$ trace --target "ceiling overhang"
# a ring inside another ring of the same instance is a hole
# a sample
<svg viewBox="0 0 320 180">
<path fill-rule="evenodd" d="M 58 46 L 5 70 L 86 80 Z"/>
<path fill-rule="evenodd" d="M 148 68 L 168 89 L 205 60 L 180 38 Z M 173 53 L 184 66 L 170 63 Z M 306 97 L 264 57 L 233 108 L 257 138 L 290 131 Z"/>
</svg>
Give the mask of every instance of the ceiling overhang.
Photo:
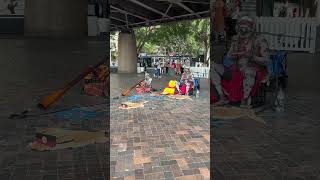
<svg viewBox="0 0 320 180">
<path fill-rule="evenodd" d="M 152 26 L 160 24 L 185 20 L 190 20 L 202 18 L 206 18 L 210 17 L 210 0 L 110 0 L 110 11 L 111 27 L 111 31 L 117 31 L 126 30 L 138 27 Z"/>
</svg>

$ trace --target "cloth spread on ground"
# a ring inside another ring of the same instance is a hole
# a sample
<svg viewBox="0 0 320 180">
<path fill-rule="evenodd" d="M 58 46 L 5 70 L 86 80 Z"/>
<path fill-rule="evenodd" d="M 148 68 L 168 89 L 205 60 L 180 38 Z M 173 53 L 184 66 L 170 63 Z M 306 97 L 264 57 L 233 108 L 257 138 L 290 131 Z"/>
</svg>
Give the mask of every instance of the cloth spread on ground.
<svg viewBox="0 0 320 180">
<path fill-rule="evenodd" d="M 170 96 L 166 96 L 171 99 L 182 100 L 192 100 L 190 96 L 182 95 L 168 95 Z"/>
<path fill-rule="evenodd" d="M 60 149 L 73 148 L 82 147 L 90 144 L 99 143 L 104 143 L 108 141 L 108 139 L 105 134 L 105 131 L 94 131 L 94 132 L 75 130 L 70 130 L 55 128 L 49 128 L 38 132 L 42 136 L 38 136 L 36 141 L 30 144 L 29 145 L 32 150 L 43 151 L 59 150 Z"/>
<path fill-rule="evenodd" d="M 143 100 L 167 100 L 164 98 L 166 97 L 156 93 L 150 93 L 152 94 L 144 95 L 136 95 L 130 96 L 129 95 L 128 100 L 132 101 Z"/>
<path fill-rule="evenodd" d="M 143 105 L 149 101 L 145 101 L 143 102 L 124 102 L 120 104 L 122 105 L 118 108 L 123 109 L 130 109 L 141 108 L 145 106 Z"/>
<path fill-rule="evenodd" d="M 132 95 L 134 96 L 129 96 L 128 98 L 129 100 L 133 100 L 134 102 L 134 100 L 138 100 L 142 98 L 142 96 L 138 95 Z"/>
<path fill-rule="evenodd" d="M 78 108 L 73 108 L 73 109 L 60 112 L 55 113 L 54 116 L 59 119 L 77 120 L 81 121 L 82 120 L 90 120 L 88 119 L 96 117 L 100 114 L 94 111 L 90 111 L 82 109 L 84 108 L 76 107 Z"/>
<path fill-rule="evenodd" d="M 214 107 L 213 109 L 213 113 L 211 114 L 212 118 L 216 119 L 231 120 L 240 118 L 244 118 L 246 117 L 261 123 L 266 124 L 264 120 L 261 118 L 256 116 L 254 111 L 252 109 L 248 109 L 232 107 Z"/>
</svg>

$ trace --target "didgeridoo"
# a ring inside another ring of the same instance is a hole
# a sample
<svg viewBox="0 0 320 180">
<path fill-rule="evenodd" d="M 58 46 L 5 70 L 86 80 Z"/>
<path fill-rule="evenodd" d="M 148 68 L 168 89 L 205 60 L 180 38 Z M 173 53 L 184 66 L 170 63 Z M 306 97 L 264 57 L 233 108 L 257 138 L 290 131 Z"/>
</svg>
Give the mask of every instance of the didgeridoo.
<svg viewBox="0 0 320 180">
<path fill-rule="evenodd" d="M 134 88 L 143 81 L 145 80 L 143 79 L 141 80 L 136 83 L 131 87 L 124 91 L 123 91 L 121 95 L 124 96 L 128 96 L 133 88 Z"/>
<path fill-rule="evenodd" d="M 73 80 L 67 84 L 67 85 L 60 89 L 56 90 L 49 95 L 43 98 L 38 105 L 40 107 L 44 109 L 46 109 L 60 98 L 71 88 L 84 78 L 86 76 L 90 73 L 92 72 L 101 65 L 106 62 L 106 58 L 102 58 L 104 59 L 95 65 L 96 66 L 90 67 L 88 68 L 79 75 Z"/>
</svg>

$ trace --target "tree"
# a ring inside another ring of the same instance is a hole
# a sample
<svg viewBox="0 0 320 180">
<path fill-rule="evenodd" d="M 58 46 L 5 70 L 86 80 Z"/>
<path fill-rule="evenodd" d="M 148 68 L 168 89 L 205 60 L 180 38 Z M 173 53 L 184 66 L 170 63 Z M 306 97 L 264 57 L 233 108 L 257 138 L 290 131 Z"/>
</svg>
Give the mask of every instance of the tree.
<svg viewBox="0 0 320 180">
<path fill-rule="evenodd" d="M 201 20 L 197 20 L 192 22 L 193 25 L 191 26 L 193 29 L 195 41 L 200 45 L 198 46 L 202 46 L 203 49 L 204 47 L 204 53 L 205 61 L 207 64 L 210 58 L 210 21 L 207 19 L 203 19 Z"/>
<path fill-rule="evenodd" d="M 137 40 L 137 53 L 140 53 L 142 50 L 148 53 L 154 53 L 157 47 L 159 46 L 169 51 L 182 52 L 180 53 L 196 56 L 205 55 L 205 61 L 208 62 L 209 61 L 210 33 L 210 19 L 198 19 L 200 20 L 188 21 L 183 21 L 171 23 L 164 24 L 156 26 L 139 28 L 135 29 L 135 32 Z"/>
<path fill-rule="evenodd" d="M 137 42 L 137 54 L 141 53 L 142 50 L 146 44 L 150 39 L 155 31 L 155 27 L 151 27 L 153 26 L 149 27 L 146 27 L 138 28 L 134 30 Z"/>
<path fill-rule="evenodd" d="M 117 54 L 118 52 L 117 47 L 117 43 L 116 43 L 118 39 L 117 40 L 118 35 L 117 32 L 111 32 L 110 35 L 110 51 L 111 61 L 114 62 L 117 60 Z"/>
</svg>

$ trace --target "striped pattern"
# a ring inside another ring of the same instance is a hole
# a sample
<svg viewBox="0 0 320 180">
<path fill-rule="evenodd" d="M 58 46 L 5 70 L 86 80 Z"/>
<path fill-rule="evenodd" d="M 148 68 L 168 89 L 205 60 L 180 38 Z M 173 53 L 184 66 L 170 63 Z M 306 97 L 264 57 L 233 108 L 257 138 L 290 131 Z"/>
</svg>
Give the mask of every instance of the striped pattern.
<svg viewBox="0 0 320 180">
<path fill-rule="evenodd" d="M 246 13 L 250 15 L 251 16 L 256 16 L 256 0 L 246 0 L 242 2 L 241 5 L 240 12 Z"/>
</svg>

